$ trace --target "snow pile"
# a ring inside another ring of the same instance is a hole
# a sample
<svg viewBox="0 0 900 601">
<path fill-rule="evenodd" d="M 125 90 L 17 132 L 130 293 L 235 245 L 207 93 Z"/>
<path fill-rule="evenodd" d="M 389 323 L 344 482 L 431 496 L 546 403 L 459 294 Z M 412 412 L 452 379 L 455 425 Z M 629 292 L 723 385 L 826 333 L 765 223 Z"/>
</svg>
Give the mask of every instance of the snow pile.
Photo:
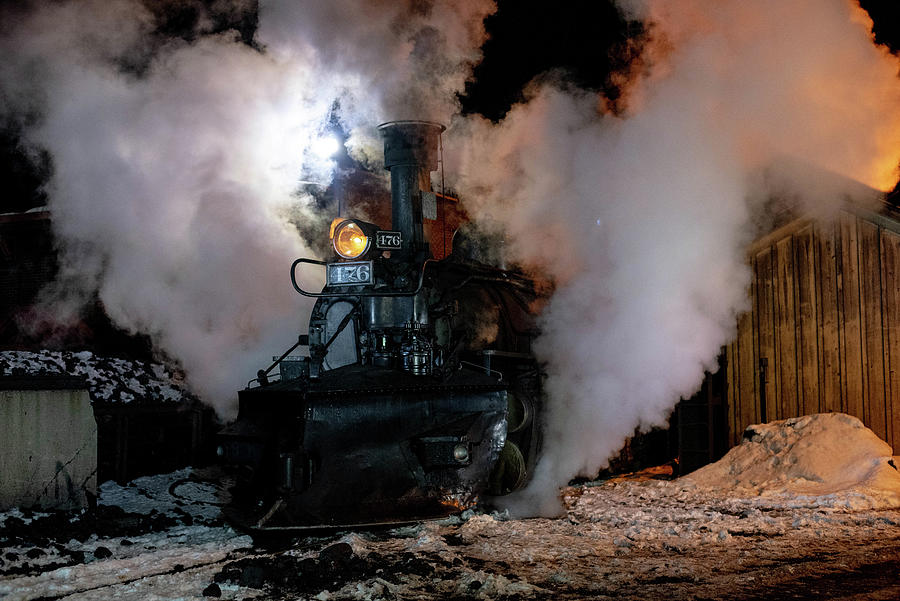
<svg viewBox="0 0 900 601">
<path fill-rule="evenodd" d="M 39 352 L 13 351 L 0 351 L 0 376 L 34 376 L 57 375 L 82 376 L 87 382 L 93 402 L 179 402 L 185 400 L 195 400 L 194 396 L 184 388 L 178 375 L 160 364 L 97 356 L 88 351 L 76 352 L 59 352 L 43 350 Z"/>
<path fill-rule="evenodd" d="M 799 495 L 801 500 L 820 506 L 843 506 L 851 509 L 900 507 L 900 474 L 892 457 L 892 447 L 879 438 L 856 417 L 839 413 L 826 413 L 749 426 L 744 435 L 744 441 L 719 461 L 699 469 L 685 478 L 702 488 L 727 490 L 764 496 Z"/>
</svg>

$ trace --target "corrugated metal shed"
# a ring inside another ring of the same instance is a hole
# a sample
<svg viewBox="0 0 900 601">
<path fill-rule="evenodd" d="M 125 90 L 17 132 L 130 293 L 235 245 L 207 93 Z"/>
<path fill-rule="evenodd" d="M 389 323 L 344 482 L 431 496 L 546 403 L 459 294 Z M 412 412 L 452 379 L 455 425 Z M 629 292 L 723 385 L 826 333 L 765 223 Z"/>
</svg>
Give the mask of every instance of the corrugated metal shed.
<svg viewBox="0 0 900 601">
<path fill-rule="evenodd" d="M 737 339 L 726 348 L 728 416 L 731 443 L 737 445 L 744 429 L 750 424 L 812 413 L 838 411 L 857 416 L 880 437 L 893 445 L 894 453 L 900 453 L 900 214 L 887 204 L 880 214 L 846 205 L 833 220 L 797 219 L 756 242 L 748 253 L 752 270 L 752 310 L 739 318 Z"/>
</svg>

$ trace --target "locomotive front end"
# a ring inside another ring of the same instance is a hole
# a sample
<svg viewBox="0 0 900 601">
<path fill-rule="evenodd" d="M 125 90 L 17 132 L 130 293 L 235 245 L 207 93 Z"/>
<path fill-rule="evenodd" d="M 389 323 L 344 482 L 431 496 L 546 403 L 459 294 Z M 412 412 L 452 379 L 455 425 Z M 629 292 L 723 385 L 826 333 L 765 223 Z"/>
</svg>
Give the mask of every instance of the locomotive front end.
<svg viewBox="0 0 900 601">
<path fill-rule="evenodd" d="M 535 293 L 528 279 L 456 256 L 434 261 L 423 233 L 423 200 L 431 193 L 430 174 L 437 168 L 440 125 L 421 121 L 400 121 L 382 125 L 386 167 L 391 174 L 392 222 L 390 230 L 356 218 L 336 218 L 329 233 L 334 251 L 333 261 L 298 259 L 291 268 L 291 280 L 298 293 L 316 298 L 307 334 L 239 394 L 239 417 L 220 434 L 219 452 L 225 462 L 236 467 L 238 478 L 227 513 L 234 521 L 253 530 L 272 530 L 400 522 L 442 516 L 472 505 L 482 494 L 501 494 L 522 485 L 538 443 L 534 422 L 539 376 L 529 345 L 535 333 L 529 309 Z M 325 269 L 326 285 L 321 291 L 304 290 L 295 276 L 300 269 Z M 477 332 L 486 316 L 495 316 L 497 334 L 488 345 Z M 305 345 L 307 356 L 291 359 L 290 354 Z M 519 433 L 515 442 L 507 437 L 508 429 Z M 506 422 L 511 409 L 515 424 Z"/>
</svg>

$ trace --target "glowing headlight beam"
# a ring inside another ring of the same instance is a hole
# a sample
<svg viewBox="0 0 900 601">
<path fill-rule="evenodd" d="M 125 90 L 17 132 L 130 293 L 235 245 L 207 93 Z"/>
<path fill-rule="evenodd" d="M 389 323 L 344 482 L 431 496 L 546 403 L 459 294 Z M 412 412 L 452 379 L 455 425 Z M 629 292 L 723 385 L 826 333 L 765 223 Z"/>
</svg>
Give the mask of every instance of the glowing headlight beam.
<svg viewBox="0 0 900 601">
<path fill-rule="evenodd" d="M 333 136 L 324 136 L 313 141 L 311 147 L 312 152 L 318 157 L 323 160 L 333 157 L 338 151 L 341 145 L 337 138 Z"/>
</svg>

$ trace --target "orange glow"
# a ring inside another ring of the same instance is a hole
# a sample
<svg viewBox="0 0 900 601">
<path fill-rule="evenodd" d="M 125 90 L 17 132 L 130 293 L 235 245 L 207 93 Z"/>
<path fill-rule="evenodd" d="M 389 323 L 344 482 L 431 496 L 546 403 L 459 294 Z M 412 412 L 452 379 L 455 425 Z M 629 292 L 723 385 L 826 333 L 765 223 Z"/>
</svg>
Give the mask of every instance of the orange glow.
<svg viewBox="0 0 900 601">
<path fill-rule="evenodd" d="M 330 224 L 329 235 L 329 239 L 333 241 L 334 233 L 336 226 L 346 220 L 346 218 L 341 217 L 336 217 Z"/>
<path fill-rule="evenodd" d="M 365 234 L 358 224 L 350 220 L 346 220 L 336 226 L 332 222 L 332 240 L 335 251 L 343 258 L 352 259 L 358 258 L 368 250 L 370 243 L 368 236 Z"/>
<path fill-rule="evenodd" d="M 647 21 L 654 24 L 653 36 L 642 52 L 651 68 L 647 76 L 631 80 L 627 99 L 630 114 L 654 109 L 661 93 L 670 94 L 665 100 L 703 108 L 702 117 L 724 144 L 735 144 L 743 164 L 752 168 L 790 157 L 845 176 L 884 192 L 892 189 L 900 176 L 900 80 L 897 76 L 900 62 L 886 47 L 874 43 L 871 17 L 855 0 L 841 0 L 824 3 L 814 0 L 741 2 L 734 0 L 716 2 L 714 11 L 705 0 L 685 0 L 675 3 L 664 0 L 646 1 Z"/>
<path fill-rule="evenodd" d="M 872 179 L 872 186 L 883 192 L 891 191 L 900 177 L 898 170 L 897 157 L 900 157 L 900 150 L 886 153 L 885 155 L 878 158 L 873 168 L 874 172 Z"/>
<path fill-rule="evenodd" d="M 446 495 L 439 501 L 443 506 L 461 511 L 468 509 L 475 506 L 477 502 L 477 498 L 474 498 L 457 494 L 453 494 L 451 495 Z"/>
<path fill-rule="evenodd" d="M 635 472 L 618 475 L 609 479 L 610 482 L 635 481 L 660 480 L 670 480 L 675 478 L 674 467 L 679 463 L 675 459 L 673 462 L 658 466 L 651 467 Z"/>
</svg>

